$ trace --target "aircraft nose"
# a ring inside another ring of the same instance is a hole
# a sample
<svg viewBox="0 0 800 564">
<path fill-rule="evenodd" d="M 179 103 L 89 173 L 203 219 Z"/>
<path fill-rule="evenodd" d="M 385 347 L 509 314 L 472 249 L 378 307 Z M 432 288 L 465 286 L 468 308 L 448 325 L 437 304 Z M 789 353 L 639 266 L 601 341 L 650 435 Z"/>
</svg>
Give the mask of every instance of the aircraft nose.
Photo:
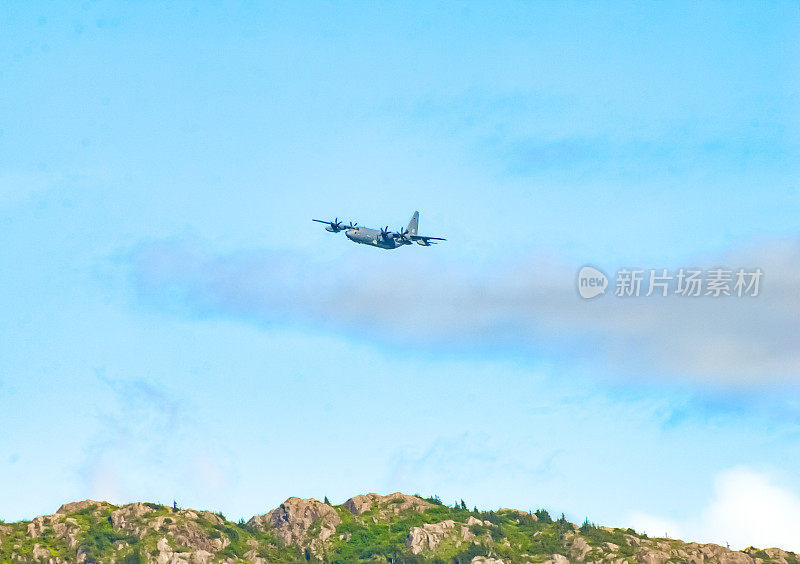
<svg viewBox="0 0 800 564">
<path fill-rule="evenodd" d="M 351 229 L 348 229 L 345 233 L 346 237 L 352 240 L 355 231 Z"/>
</svg>

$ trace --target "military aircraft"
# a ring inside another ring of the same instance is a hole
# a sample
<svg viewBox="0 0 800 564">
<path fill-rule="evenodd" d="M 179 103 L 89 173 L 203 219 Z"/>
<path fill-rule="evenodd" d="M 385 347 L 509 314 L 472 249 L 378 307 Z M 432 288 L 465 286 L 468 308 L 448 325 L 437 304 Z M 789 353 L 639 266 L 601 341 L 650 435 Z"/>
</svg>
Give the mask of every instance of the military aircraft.
<svg viewBox="0 0 800 564">
<path fill-rule="evenodd" d="M 397 232 L 389 231 L 388 226 L 381 229 L 373 229 L 359 226 L 351 221 L 348 226 L 336 218 L 332 221 L 313 219 L 312 221 L 327 224 L 326 230 L 334 234 L 344 230 L 347 238 L 354 242 L 386 249 L 394 249 L 405 245 L 409 245 L 415 242 L 422 246 L 429 246 L 445 240 L 444 238 L 423 236 L 417 235 L 419 212 L 415 211 L 407 227 Z"/>
</svg>

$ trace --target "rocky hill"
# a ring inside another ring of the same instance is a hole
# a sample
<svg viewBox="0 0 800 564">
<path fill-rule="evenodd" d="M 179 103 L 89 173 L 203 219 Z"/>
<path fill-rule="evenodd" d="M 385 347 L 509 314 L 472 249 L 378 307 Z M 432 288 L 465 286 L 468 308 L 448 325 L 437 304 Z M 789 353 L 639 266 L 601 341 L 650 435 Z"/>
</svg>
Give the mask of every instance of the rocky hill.
<svg viewBox="0 0 800 564">
<path fill-rule="evenodd" d="M 316 562 L 469 563 L 476 564 L 529 563 L 563 564 L 573 562 L 635 563 L 659 564 L 669 562 L 706 563 L 767 563 L 800 564 L 796 554 L 775 548 L 734 551 L 715 545 L 648 537 L 632 530 L 600 527 L 587 522 L 579 526 L 560 518 L 553 520 L 546 511 L 527 512 L 514 509 L 491 511 L 468 510 L 463 502 L 457 507 L 444 506 L 438 499 L 396 493 L 385 496 L 376 494 L 358 495 L 337 506 L 311 499 L 290 498 L 270 512 L 234 524 L 220 514 L 201 510 L 181 509 L 150 503 L 134 503 L 121 506 L 89 500 L 63 505 L 55 514 L 15 523 L 0 523 L 0 562 L 99 563 L 181 563 L 242 562 L 261 563 Z"/>
</svg>

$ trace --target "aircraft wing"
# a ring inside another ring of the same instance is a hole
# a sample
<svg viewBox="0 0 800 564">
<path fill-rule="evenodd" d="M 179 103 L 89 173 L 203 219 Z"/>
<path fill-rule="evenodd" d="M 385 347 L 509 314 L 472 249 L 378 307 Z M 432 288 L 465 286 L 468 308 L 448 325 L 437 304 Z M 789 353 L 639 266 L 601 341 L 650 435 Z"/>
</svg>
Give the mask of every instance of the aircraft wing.
<svg viewBox="0 0 800 564">
<path fill-rule="evenodd" d="M 342 231 L 356 227 L 357 223 L 350 222 L 349 226 L 345 225 L 343 221 L 338 220 L 338 216 L 334 221 L 329 221 L 316 219 L 312 219 L 312 221 L 327 224 L 326 230 L 336 233 Z"/>
<path fill-rule="evenodd" d="M 445 238 L 433 237 L 413 235 L 410 236 L 411 240 L 416 241 L 421 241 L 427 244 L 436 244 L 431 241 L 445 241 Z"/>
<path fill-rule="evenodd" d="M 337 217 L 336 220 L 332 221 L 315 219 L 312 219 L 312 221 L 331 225 L 345 225 L 344 221 L 339 221 Z"/>
</svg>

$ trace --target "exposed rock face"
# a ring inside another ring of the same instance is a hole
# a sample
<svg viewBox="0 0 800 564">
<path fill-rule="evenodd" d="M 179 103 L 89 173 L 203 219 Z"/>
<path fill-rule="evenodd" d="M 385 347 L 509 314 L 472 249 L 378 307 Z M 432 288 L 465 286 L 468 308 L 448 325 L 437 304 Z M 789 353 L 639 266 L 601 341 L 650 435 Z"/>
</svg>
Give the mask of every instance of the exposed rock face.
<svg viewBox="0 0 800 564">
<path fill-rule="evenodd" d="M 155 557 L 155 564 L 209 564 L 212 562 L 213 554 L 203 550 L 197 550 L 190 552 L 176 552 L 170 546 L 166 536 L 158 541 L 157 546 L 158 553 Z"/>
<path fill-rule="evenodd" d="M 327 539 L 335 532 L 336 526 L 341 523 L 341 519 L 334 508 L 315 499 L 302 499 L 295 497 L 290 497 L 281 506 L 266 514 L 251 518 L 248 524 L 256 529 L 265 530 L 272 529 L 286 545 L 294 544 L 303 548 L 312 548 L 316 552 Z M 319 531 L 314 531 L 315 535 L 308 535 L 313 527 L 319 527 Z"/>
<path fill-rule="evenodd" d="M 640 541 L 640 547 L 635 556 L 637 561 L 646 564 L 663 564 L 677 560 L 691 564 L 700 564 L 711 562 L 722 564 L 756 564 L 754 558 L 745 552 L 736 551 L 714 544 L 685 543 L 679 548 L 673 548 L 668 541 L 655 540 L 649 541 Z"/>
<path fill-rule="evenodd" d="M 587 542 L 583 537 L 578 536 L 574 538 L 568 552 L 570 558 L 580 562 L 583 562 L 587 553 L 592 549 Z"/>
<path fill-rule="evenodd" d="M 776 548 L 768 548 L 761 551 L 752 547 L 745 550 L 755 559 L 760 558 L 763 560 L 763 556 L 761 552 L 765 553 L 769 559 L 780 563 L 781 564 L 788 564 L 797 559 L 796 555 L 791 555 L 786 551 Z"/>
<path fill-rule="evenodd" d="M 63 505 L 57 510 L 57 514 L 70 514 L 78 512 L 90 507 L 94 507 L 96 509 L 109 506 L 109 502 L 91 500 L 87 499 L 82 501 L 68 503 Z"/>
<path fill-rule="evenodd" d="M 466 526 L 471 526 L 476 525 L 490 527 L 495 527 L 497 526 L 487 520 L 482 521 L 470 515 L 466 521 Z"/>
<path fill-rule="evenodd" d="M 258 542 L 252 539 L 247 541 L 247 545 L 252 549 L 244 554 L 245 559 L 254 564 L 268 564 L 268 560 L 259 556 L 257 548 L 258 548 Z"/>
<path fill-rule="evenodd" d="M 143 537 L 148 527 L 142 525 L 141 518 L 153 510 L 142 503 L 137 502 L 123 506 L 112 512 L 110 517 L 112 526 L 118 530 L 123 530 L 131 533 L 139 537 Z"/>
<path fill-rule="evenodd" d="M 533 519 L 538 521 L 538 517 L 536 515 L 529 512 L 518 509 L 510 508 L 502 508 L 497 511 L 500 512 L 505 512 L 522 516 L 529 517 Z"/>
<path fill-rule="evenodd" d="M 45 516 L 40 516 L 33 519 L 27 526 L 27 532 L 30 537 L 37 538 L 41 535 L 47 526 L 51 525 L 56 517 L 55 515 L 49 515 Z"/>
<path fill-rule="evenodd" d="M 87 500 L 63 505 L 56 514 L 37 517 L 25 525 L 25 531 L 30 538 L 54 539 L 60 548 L 54 552 L 64 554 L 64 545 L 72 551 L 72 556 L 57 556 L 40 543 L 35 544 L 26 557 L 21 554 L 13 553 L 12 561 L 25 562 L 32 561 L 59 564 L 69 562 L 82 562 L 86 560 L 85 533 L 77 518 L 84 520 L 88 518 L 95 523 L 108 523 L 115 530 L 131 536 L 123 537 L 112 545 L 115 551 L 130 555 L 131 538 L 145 539 L 149 535 L 162 534 L 153 549 L 145 548 L 148 561 L 165 564 L 204 564 L 220 560 L 214 555 L 232 543 L 229 537 L 221 533 L 213 527 L 230 528 L 230 524 L 218 515 L 205 511 L 177 510 L 153 504 L 133 503 L 116 508 L 106 502 Z M 265 562 L 256 549 L 260 546 L 256 542 L 249 560 L 256 564 Z M 0 530 L 0 537 L 13 528 L 5 525 Z"/>
<path fill-rule="evenodd" d="M 645 564 L 664 564 L 669 561 L 669 554 L 660 551 L 652 550 L 638 552 L 636 556 L 636 560 Z"/>
<path fill-rule="evenodd" d="M 0 523 L 0 562 L 64 564 L 71 563 L 145 561 L 149 564 L 199 564 L 247 562 L 265 564 L 270 562 L 333 561 L 383 561 L 417 556 L 424 561 L 451 560 L 456 553 L 461 563 L 469 556 L 472 564 L 515 564 L 589 562 L 608 564 L 665 564 L 675 562 L 691 564 L 800 564 L 799 555 L 775 548 L 736 551 L 713 544 L 703 544 L 639 535 L 629 530 L 593 526 L 587 529 L 563 522 L 535 522 L 529 513 L 506 509 L 481 514 L 429 502 L 419 497 L 397 493 L 384 496 L 372 493 L 353 497 L 337 508 L 313 499 L 291 498 L 272 511 L 237 524 L 209 511 L 183 510 L 151 503 L 133 503 L 119 507 L 103 502 L 88 500 L 63 505 L 57 513 L 18 523 Z M 392 531 L 393 539 L 386 544 L 386 530 Z M 367 539 L 381 539 L 372 546 Z"/>
<path fill-rule="evenodd" d="M 172 513 L 175 517 L 163 515 L 148 516 L 154 512 L 152 508 L 142 503 L 131 503 L 123 506 L 111 512 L 109 520 L 115 529 L 126 532 L 141 538 L 150 532 L 161 531 L 168 533 L 177 546 L 189 548 L 198 552 L 197 558 L 207 560 L 214 553 L 223 549 L 231 543 L 227 537 L 210 538 L 207 533 L 203 531 L 196 521 L 201 518 L 215 526 L 224 524 L 224 520 L 216 514 L 205 511 L 180 510 Z M 176 561 L 183 561 L 189 557 L 184 554 L 178 554 L 168 557 Z"/>
<path fill-rule="evenodd" d="M 57 537 L 65 539 L 68 545 L 72 550 L 78 547 L 78 537 L 80 533 L 80 528 L 78 525 L 76 520 L 72 518 L 67 518 L 62 522 L 53 523 L 53 530 Z"/>
<path fill-rule="evenodd" d="M 34 559 L 39 560 L 45 561 L 51 559 L 51 555 L 50 551 L 42 547 L 38 543 L 33 546 L 32 554 Z"/>
<path fill-rule="evenodd" d="M 433 506 L 428 502 L 418 497 L 397 492 L 384 496 L 373 493 L 355 496 L 347 500 L 343 505 L 355 515 L 360 515 L 369 510 L 374 508 L 378 508 L 380 514 L 390 513 L 397 514 L 406 510 L 423 511 Z"/>
<path fill-rule="evenodd" d="M 182 558 L 181 555 L 176 555 L 169 545 L 167 538 L 161 538 L 157 544 L 158 555 L 156 557 L 156 563 L 159 564 L 180 564 L 178 563 L 188 564 L 188 554 L 186 559 Z"/>
<path fill-rule="evenodd" d="M 415 556 L 425 550 L 434 550 L 440 545 L 443 540 L 449 536 L 455 527 L 455 522 L 452 520 L 446 520 L 439 523 L 431 524 L 425 524 L 420 527 L 413 527 L 408 534 L 406 541 L 406 545 L 411 551 Z"/>
<path fill-rule="evenodd" d="M 151 511 L 151 509 L 143 503 L 138 502 L 122 506 L 111 513 L 111 522 L 115 529 L 121 529 L 125 528 L 127 521 L 133 520 L 137 518 L 141 517 Z"/>
</svg>

